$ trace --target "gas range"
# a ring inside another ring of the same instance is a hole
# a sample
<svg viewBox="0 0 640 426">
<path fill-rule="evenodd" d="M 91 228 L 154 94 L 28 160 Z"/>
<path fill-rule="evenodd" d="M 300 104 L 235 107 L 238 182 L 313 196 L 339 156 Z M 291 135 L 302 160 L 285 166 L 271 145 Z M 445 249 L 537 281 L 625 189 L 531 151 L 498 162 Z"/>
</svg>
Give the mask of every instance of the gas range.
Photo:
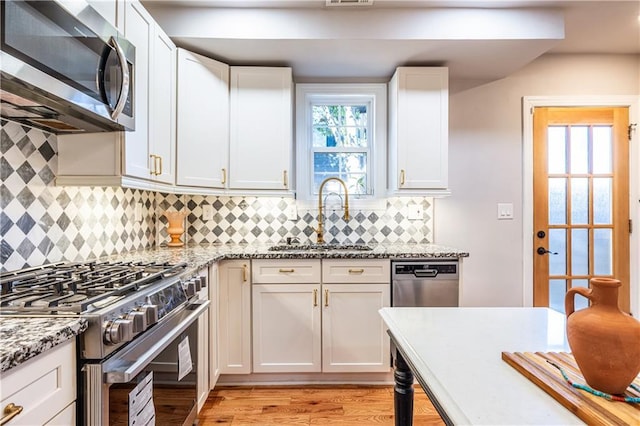
<svg viewBox="0 0 640 426">
<path fill-rule="evenodd" d="M 88 328 L 80 337 L 80 356 L 84 359 L 103 359 L 137 337 L 168 316 L 187 305 L 206 284 L 206 277 L 188 277 L 186 263 L 124 262 L 91 261 L 72 263 L 57 263 L 0 274 L 0 315 L 41 316 L 82 316 L 88 320 Z"/>
</svg>

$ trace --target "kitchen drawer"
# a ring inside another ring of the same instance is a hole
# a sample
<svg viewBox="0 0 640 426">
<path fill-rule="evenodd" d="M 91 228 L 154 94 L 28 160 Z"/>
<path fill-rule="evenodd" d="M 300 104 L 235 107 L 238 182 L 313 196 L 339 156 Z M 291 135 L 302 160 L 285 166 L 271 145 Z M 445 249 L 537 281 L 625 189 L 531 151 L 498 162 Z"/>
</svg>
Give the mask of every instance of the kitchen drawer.
<svg viewBox="0 0 640 426">
<path fill-rule="evenodd" d="M 287 259 L 279 260 L 256 260 L 252 261 L 252 282 L 256 284 L 265 284 L 269 283 L 276 284 L 303 283 L 320 283 L 321 279 L 321 264 L 319 259 Z"/>
<path fill-rule="evenodd" d="M 323 283 L 390 283 L 390 261 L 386 259 L 325 259 L 322 263 L 322 271 Z"/>
<path fill-rule="evenodd" d="M 57 415 L 76 400 L 76 383 L 75 340 L 71 339 L 45 352 L 2 374 L 2 386 L 0 390 L 0 406 L 3 410 L 10 403 L 23 407 L 23 411 L 11 420 L 8 424 L 12 426 L 23 425 L 41 425 L 46 424 L 55 419 Z"/>
</svg>

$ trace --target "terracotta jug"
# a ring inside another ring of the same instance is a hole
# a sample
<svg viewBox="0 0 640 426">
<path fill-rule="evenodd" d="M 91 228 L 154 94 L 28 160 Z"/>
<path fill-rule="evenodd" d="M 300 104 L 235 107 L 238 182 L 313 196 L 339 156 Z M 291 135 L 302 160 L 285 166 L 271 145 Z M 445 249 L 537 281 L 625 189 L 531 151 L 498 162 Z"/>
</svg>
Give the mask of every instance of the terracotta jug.
<svg viewBox="0 0 640 426">
<path fill-rule="evenodd" d="M 187 214 L 186 212 L 180 211 L 165 211 L 164 214 L 168 221 L 168 226 L 167 231 L 171 239 L 167 246 L 172 247 L 181 247 L 185 245 L 180 238 L 184 231 L 184 220 Z"/>
<path fill-rule="evenodd" d="M 567 317 L 566 331 L 569 345 L 578 366 L 587 384 L 594 389 L 611 394 L 623 394 L 640 371 L 640 322 L 618 308 L 618 293 L 621 282 L 616 279 L 595 277 L 590 280 L 591 288 L 576 287 L 569 290 L 565 296 L 565 309 Z M 575 294 L 579 294 L 591 300 L 591 306 L 575 312 L 574 303 Z"/>
</svg>

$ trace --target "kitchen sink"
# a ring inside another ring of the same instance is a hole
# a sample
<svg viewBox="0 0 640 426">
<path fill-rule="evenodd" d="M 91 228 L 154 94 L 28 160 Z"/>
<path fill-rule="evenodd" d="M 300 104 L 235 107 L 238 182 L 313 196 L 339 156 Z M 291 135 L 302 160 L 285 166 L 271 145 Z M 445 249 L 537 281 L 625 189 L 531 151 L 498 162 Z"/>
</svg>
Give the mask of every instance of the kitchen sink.
<svg viewBox="0 0 640 426">
<path fill-rule="evenodd" d="M 350 251 L 369 251 L 373 248 L 365 244 L 280 244 L 269 248 L 269 251 L 329 251 L 333 250 Z"/>
</svg>

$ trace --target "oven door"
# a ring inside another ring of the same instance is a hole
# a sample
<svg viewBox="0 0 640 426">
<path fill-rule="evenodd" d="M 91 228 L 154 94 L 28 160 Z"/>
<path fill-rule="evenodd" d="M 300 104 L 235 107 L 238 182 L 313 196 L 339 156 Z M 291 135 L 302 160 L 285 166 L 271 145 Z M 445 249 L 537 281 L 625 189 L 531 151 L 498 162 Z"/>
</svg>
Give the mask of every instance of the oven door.
<svg viewBox="0 0 640 426">
<path fill-rule="evenodd" d="M 81 403 L 79 418 L 84 419 L 83 425 L 94 426 L 144 424 L 170 425 L 193 425 L 197 416 L 197 349 L 198 343 L 197 320 L 208 308 L 210 301 L 201 300 L 173 313 L 106 360 L 94 363 L 85 363 L 81 369 L 80 397 Z"/>
</svg>

